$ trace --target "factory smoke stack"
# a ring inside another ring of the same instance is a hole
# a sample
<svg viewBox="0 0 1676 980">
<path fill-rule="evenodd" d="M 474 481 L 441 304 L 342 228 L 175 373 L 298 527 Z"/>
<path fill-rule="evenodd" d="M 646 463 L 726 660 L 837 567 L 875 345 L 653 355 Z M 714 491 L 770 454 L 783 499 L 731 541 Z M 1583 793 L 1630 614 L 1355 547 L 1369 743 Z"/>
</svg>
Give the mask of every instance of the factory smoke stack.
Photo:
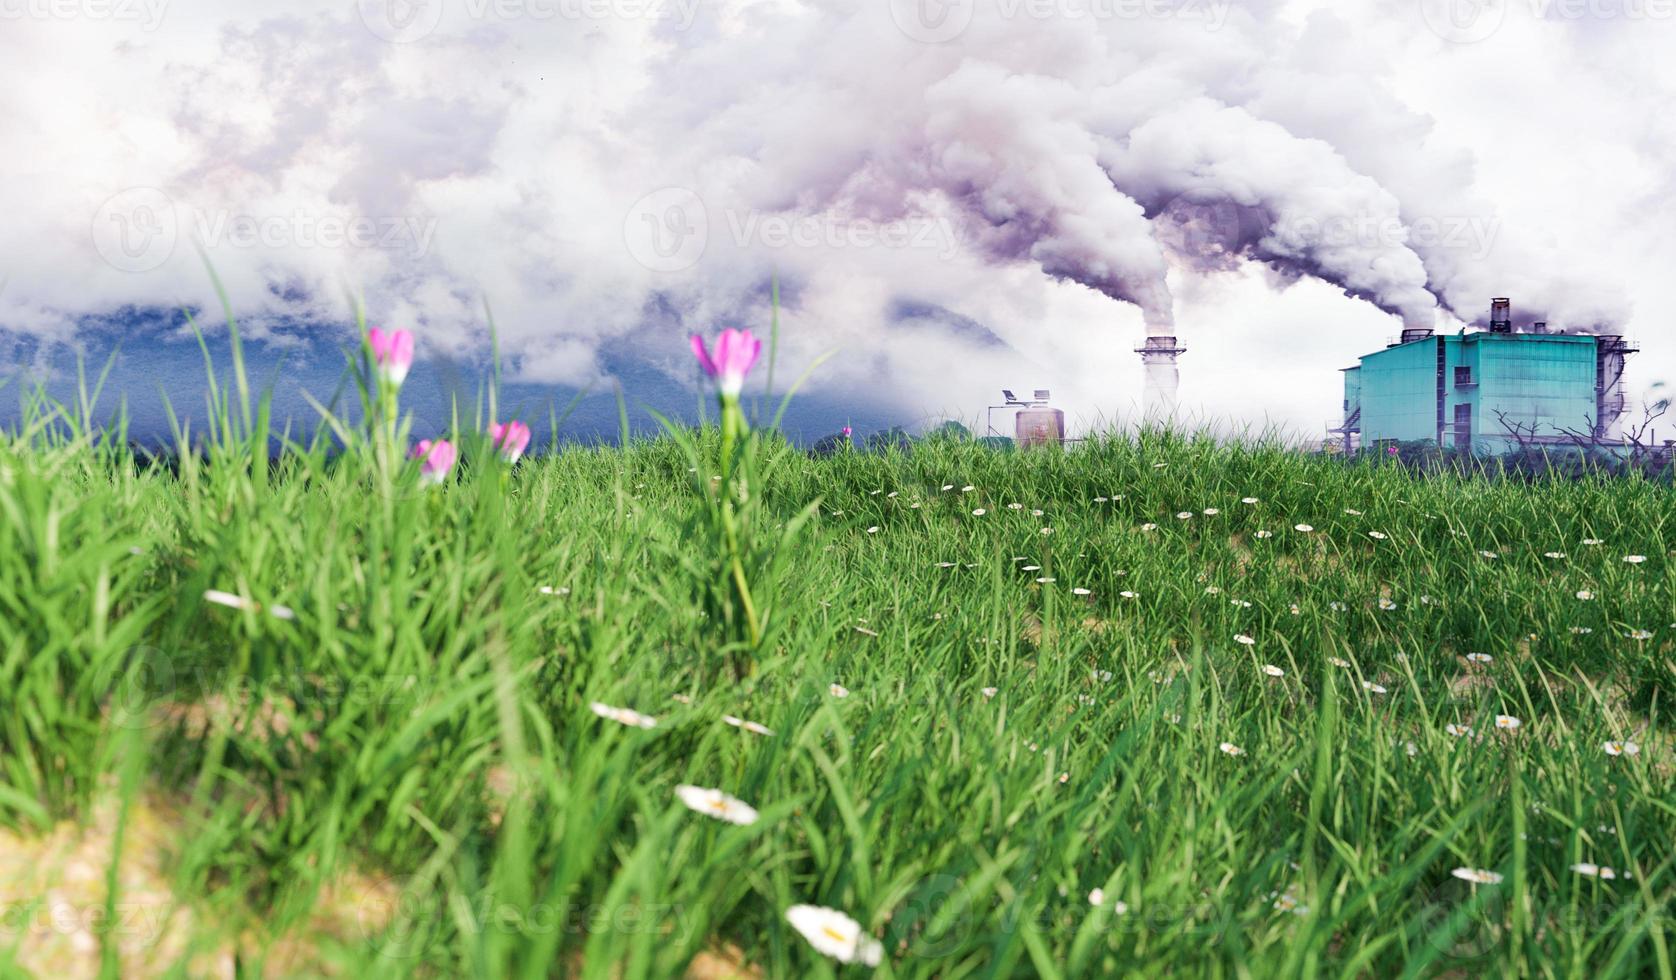
<svg viewBox="0 0 1676 980">
<path fill-rule="evenodd" d="M 1492 299 L 1492 309 L 1490 329 L 1494 333 L 1512 333 L 1510 307 L 1510 298 L 1504 297 L 1497 297 Z"/>
<path fill-rule="evenodd" d="M 1174 335 L 1152 335 L 1147 337 L 1144 344 L 1135 350 L 1141 354 L 1144 367 L 1143 413 L 1148 420 L 1167 421 L 1173 417 L 1176 408 L 1179 377 L 1177 357 L 1186 350 L 1178 344 Z"/>
</svg>

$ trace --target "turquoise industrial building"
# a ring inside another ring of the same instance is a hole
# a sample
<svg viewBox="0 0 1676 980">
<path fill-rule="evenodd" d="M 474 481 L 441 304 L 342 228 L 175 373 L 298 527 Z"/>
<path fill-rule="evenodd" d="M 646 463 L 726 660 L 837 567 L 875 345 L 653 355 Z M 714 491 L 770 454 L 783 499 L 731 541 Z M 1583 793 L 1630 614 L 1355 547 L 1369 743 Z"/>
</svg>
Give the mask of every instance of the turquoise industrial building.
<svg viewBox="0 0 1676 980">
<path fill-rule="evenodd" d="M 1623 374 L 1626 358 L 1637 349 L 1620 335 L 1551 331 L 1541 321 L 1517 331 L 1512 324 L 1510 300 L 1494 299 L 1489 330 L 1436 336 L 1430 329 L 1409 329 L 1383 350 L 1362 356 L 1358 365 L 1344 369 L 1344 413 L 1340 424 L 1328 429 L 1346 452 L 1420 442 L 1481 454 L 1501 454 L 1525 448 L 1552 450 L 1608 449 L 1622 442 L 1619 426 L 1625 407 Z"/>
</svg>

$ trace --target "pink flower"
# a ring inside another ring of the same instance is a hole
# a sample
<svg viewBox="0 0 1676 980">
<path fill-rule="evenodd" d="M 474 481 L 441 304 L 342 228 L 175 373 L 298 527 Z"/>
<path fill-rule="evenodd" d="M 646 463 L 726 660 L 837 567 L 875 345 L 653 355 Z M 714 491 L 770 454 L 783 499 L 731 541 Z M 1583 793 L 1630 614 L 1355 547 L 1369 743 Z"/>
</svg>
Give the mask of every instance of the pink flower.
<svg viewBox="0 0 1676 980">
<path fill-rule="evenodd" d="M 531 432 L 528 426 L 518 421 L 511 421 L 507 423 L 492 425 L 489 430 L 494 445 L 508 463 L 515 463 L 524 453 L 531 439 Z"/>
<path fill-rule="evenodd" d="M 403 330 L 385 331 L 373 326 L 368 332 L 367 340 L 378 372 L 383 379 L 393 386 L 399 387 L 406 378 L 414 358 L 414 338 L 412 333 Z"/>
<path fill-rule="evenodd" d="M 425 483 L 440 483 L 444 481 L 457 460 L 457 449 L 447 440 L 439 439 L 434 441 L 424 440 L 418 443 L 410 454 L 410 458 L 421 461 L 421 478 Z"/>
<path fill-rule="evenodd" d="M 761 340 L 753 337 L 750 331 L 728 328 L 721 333 L 714 344 L 714 358 L 706 350 L 702 338 L 695 334 L 691 338 L 692 350 L 708 376 L 717 379 L 718 389 L 724 398 L 736 398 L 741 391 L 745 377 L 758 358 L 762 345 Z"/>
<path fill-rule="evenodd" d="M 1400 453 L 1400 449 L 1396 445 L 1386 447 L 1386 454 L 1390 456 L 1395 456 Z"/>
<path fill-rule="evenodd" d="M 841 431 L 843 437 L 847 439 L 851 437 L 852 433 L 852 428 L 846 424 Z"/>
</svg>

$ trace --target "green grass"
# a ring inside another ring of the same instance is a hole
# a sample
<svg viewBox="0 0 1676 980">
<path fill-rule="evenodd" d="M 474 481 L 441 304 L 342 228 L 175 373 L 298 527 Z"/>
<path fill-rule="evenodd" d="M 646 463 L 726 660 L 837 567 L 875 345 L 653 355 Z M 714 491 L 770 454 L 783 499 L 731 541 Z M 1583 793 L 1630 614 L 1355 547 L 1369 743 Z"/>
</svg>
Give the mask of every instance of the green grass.
<svg viewBox="0 0 1676 980">
<path fill-rule="evenodd" d="M 449 486 L 386 492 L 369 456 L 328 457 L 323 440 L 294 443 L 272 467 L 252 462 L 269 438 L 262 414 L 228 411 L 206 457 L 147 465 L 68 418 L 35 420 L 0 445 L 0 825 L 27 837 L 110 798 L 166 800 L 179 825 L 165 857 L 174 895 L 196 911 L 191 949 L 234 946 L 242 970 L 278 972 L 281 937 L 310 946 L 316 968 L 353 975 L 668 977 L 725 943 L 767 977 L 863 972 L 819 956 L 783 919 L 796 902 L 845 909 L 886 946 L 883 974 L 906 977 L 1148 975 L 1672 976 L 1673 802 L 1668 711 L 1676 602 L 1670 582 L 1676 497 L 1647 481 L 1493 482 L 1159 435 L 1008 456 L 954 443 L 812 460 L 779 444 L 762 504 L 782 521 L 821 501 L 774 589 L 780 627 L 744 682 L 714 669 L 721 641 L 706 609 L 695 480 L 673 440 L 566 450 L 504 470 L 473 444 Z M 394 880 L 400 898 L 345 936 L 317 934 L 309 915 L 349 872 Z M 722 788 L 762 811 L 748 828 L 706 819 L 675 801 L 680 782 Z M 657 715 L 649 731 L 595 717 L 593 700 Z M 0 926 L 0 964 L 29 969 L 23 937 Z M 1501 884 L 1473 886 L 1450 875 L 1457 866 L 1497 871 Z M 1607 882 L 1569 870 L 1585 860 L 1632 873 Z M 204 601 L 211 588 L 261 604 L 241 611 Z M 121 973 L 116 930 L 105 931 L 104 968 Z M 1634 739 L 1639 755 L 1609 758 L 1606 739 Z M 765 737 L 722 723 L 727 714 L 768 725 Z"/>
</svg>

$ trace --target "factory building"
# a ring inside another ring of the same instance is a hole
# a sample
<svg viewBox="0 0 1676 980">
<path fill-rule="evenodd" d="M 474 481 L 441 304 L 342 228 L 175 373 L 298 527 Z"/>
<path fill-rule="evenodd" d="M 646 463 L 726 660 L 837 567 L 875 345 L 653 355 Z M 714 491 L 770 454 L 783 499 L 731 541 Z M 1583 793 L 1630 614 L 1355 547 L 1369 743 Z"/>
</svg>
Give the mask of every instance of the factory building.
<svg viewBox="0 0 1676 980">
<path fill-rule="evenodd" d="M 1385 349 L 1361 357 L 1358 365 L 1344 369 L 1343 421 L 1329 429 L 1346 452 L 1426 440 L 1444 448 L 1496 456 L 1525 447 L 1552 450 L 1578 448 L 1579 440 L 1607 450 L 1623 442 L 1618 425 L 1626 407 L 1622 376 L 1626 359 L 1636 349 L 1621 336 L 1552 332 L 1541 321 L 1515 331 L 1508 298 L 1493 300 L 1490 330 L 1438 336 L 1428 329 L 1408 329 Z"/>
</svg>

